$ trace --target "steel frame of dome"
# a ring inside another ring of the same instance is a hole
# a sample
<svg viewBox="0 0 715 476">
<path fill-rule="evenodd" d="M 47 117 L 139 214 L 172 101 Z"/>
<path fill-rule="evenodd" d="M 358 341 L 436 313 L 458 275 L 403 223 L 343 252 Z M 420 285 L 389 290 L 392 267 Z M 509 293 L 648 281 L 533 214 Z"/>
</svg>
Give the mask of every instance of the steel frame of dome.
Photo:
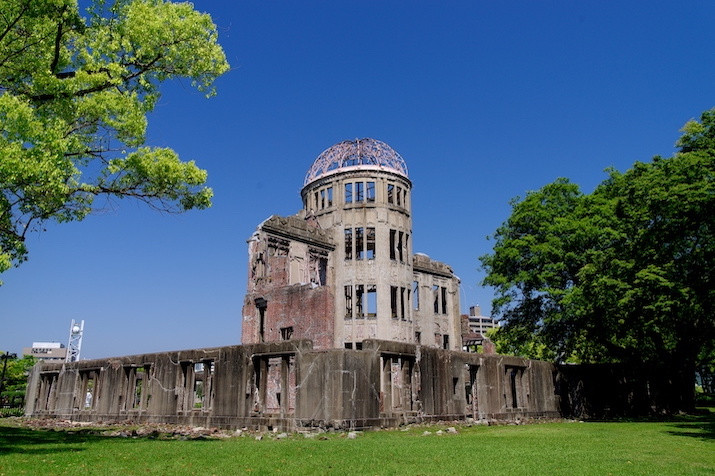
<svg viewBox="0 0 715 476">
<path fill-rule="evenodd" d="M 348 168 L 359 168 L 363 166 L 385 168 L 404 176 L 409 177 L 405 161 L 397 152 L 384 142 L 370 138 L 362 138 L 364 139 L 346 140 L 334 145 L 322 152 L 314 162 L 305 177 L 304 186 L 332 172 Z"/>
</svg>

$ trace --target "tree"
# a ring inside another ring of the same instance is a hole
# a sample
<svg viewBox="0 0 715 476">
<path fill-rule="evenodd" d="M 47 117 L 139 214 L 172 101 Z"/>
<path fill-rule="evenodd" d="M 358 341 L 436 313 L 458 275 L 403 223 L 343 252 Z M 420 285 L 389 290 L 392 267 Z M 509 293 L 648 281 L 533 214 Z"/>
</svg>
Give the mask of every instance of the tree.
<svg viewBox="0 0 715 476">
<path fill-rule="evenodd" d="M 28 252 L 25 243 L 26 233 L 42 230 L 43 223 L 49 220 L 60 222 L 84 219 L 92 210 L 93 200 L 99 196 L 139 199 L 160 210 L 174 212 L 210 207 L 212 192 L 205 184 L 207 174 L 192 162 L 182 162 L 172 149 L 145 147 L 146 117 L 159 99 L 159 83 L 176 78 L 189 78 L 194 87 L 210 96 L 214 94 L 213 81 L 228 69 L 224 53 L 217 41 L 216 28 L 208 15 L 196 12 L 190 3 L 172 3 L 162 0 L 117 0 L 110 4 L 96 0 L 85 19 L 80 14 L 76 0 L 0 0 L 0 273 L 26 260 Z"/>
<path fill-rule="evenodd" d="M 7 405 L 14 407 L 23 404 L 29 371 L 36 362 L 35 358 L 31 356 L 24 356 L 20 358 L 16 358 L 13 354 L 7 360 L 3 383 L 2 384 L 2 392 L 0 395 L 0 406 Z"/>
<path fill-rule="evenodd" d="M 703 349 L 698 357 L 696 371 L 698 380 L 704 393 L 715 397 L 715 343 L 711 342 L 710 345 Z"/>
<path fill-rule="evenodd" d="M 546 347 L 556 360 L 574 359 L 583 362 L 622 362 L 636 365 L 659 364 L 680 373 L 681 381 L 693 384 L 698 355 L 712 355 L 704 350 L 712 347 L 715 336 L 713 268 L 715 264 L 715 132 L 715 111 L 706 111 L 699 122 L 688 121 L 678 142 L 679 151 L 671 158 L 656 157 L 650 162 L 636 164 L 623 174 L 613 170 L 592 194 L 582 194 L 575 185 L 562 178 L 514 202 L 511 216 L 496 232 L 493 253 L 480 258 L 488 274 L 483 283 L 497 288 L 493 311 L 506 325 L 495 337 L 500 348 L 523 354 Z"/>
</svg>

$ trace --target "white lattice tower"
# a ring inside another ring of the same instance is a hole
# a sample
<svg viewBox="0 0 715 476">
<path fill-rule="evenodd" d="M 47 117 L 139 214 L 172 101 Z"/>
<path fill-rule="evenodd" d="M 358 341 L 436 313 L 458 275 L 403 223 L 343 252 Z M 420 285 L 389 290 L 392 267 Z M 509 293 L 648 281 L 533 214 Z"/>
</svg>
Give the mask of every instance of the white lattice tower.
<svg viewBox="0 0 715 476">
<path fill-rule="evenodd" d="M 66 359 L 67 362 L 79 361 L 83 334 L 84 324 L 84 320 L 77 322 L 73 319 L 70 327 L 70 331 L 68 343 L 68 349 Z"/>
</svg>

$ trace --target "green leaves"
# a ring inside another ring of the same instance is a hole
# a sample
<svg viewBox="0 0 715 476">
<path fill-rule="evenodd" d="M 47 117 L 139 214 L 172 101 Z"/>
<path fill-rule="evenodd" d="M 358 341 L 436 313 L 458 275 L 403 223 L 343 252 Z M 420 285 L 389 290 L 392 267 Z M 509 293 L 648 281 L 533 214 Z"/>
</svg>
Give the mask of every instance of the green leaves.
<svg viewBox="0 0 715 476">
<path fill-rule="evenodd" d="M 544 344 L 561 360 L 572 358 L 587 362 L 655 362 L 692 367 L 701 348 L 711 346 L 715 336 L 713 267 L 715 263 L 715 152 L 715 111 L 706 111 L 699 122 L 689 121 L 678 144 L 682 151 L 671 158 L 656 157 L 649 163 L 637 163 L 625 173 L 610 171 L 609 176 L 592 194 L 584 195 L 565 179 L 560 179 L 513 203 L 512 216 L 496 231 L 494 253 L 480 258 L 488 274 L 483 283 L 496 287 L 495 312 L 507 325 L 496 337 L 498 345 L 516 352 L 532 354 Z"/>
<path fill-rule="evenodd" d="M 229 68 L 217 38 L 216 28 L 208 15 L 197 12 L 187 3 L 177 4 L 160 0 L 116 0 L 112 5 L 99 0 L 91 7 L 87 21 L 81 17 L 75 0 L 0 0 L 0 118 L 0 272 L 27 259 L 24 241 L 27 232 L 41 229 L 41 222 L 81 220 L 91 212 L 93 199 L 98 195 L 137 198 L 160 210 L 175 212 L 210 206 L 212 191 L 205 184 L 207 176 L 193 161 L 182 162 L 172 150 L 144 147 L 148 113 L 158 100 L 160 82 L 177 77 L 190 78 L 194 87 L 210 96 L 216 93 L 212 82 Z"/>
<path fill-rule="evenodd" d="M 20 358 L 7 359 L 3 385 L 3 391 L 0 395 L 0 400 L 4 404 L 10 403 L 17 398 L 21 400 L 25 393 L 27 383 L 28 373 L 32 367 L 37 361 L 33 356 L 24 356 Z M 0 364 L 0 373 L 2 370 L 2 364 Z"/>
<path fill-rule="evenodd" d="M 120 197 L 130 196 L 142 199 L 152 204 L 154 199 L 171 201 L 177 203 L 172 210 L 170 203 L 162 203 L 162 208 L 166 211 L 182 211 L 194 208 L 204 209 L 211 205 L 212 190 L 201 186 L 207 178 L 206 172 L 196 167 L 193 161 L 185 163 L 181 162 L 174 151 L 164 148 L 151 149 L 141 148 L 124 158 L 111 160 L 99 181 L 97 189 L 91 190 L 97 193 L 109 193 Z"/>
<path fill-rule="evenodd" d="M 715 149 L 715 108 L 705 112 L 701 115 L 700 122 L 693 120 L 688 121 L 681 130 L 683 134 L 676 143 L 682 153 L 697 151 L 705 152 L 712 154 Z"/>
</svg>

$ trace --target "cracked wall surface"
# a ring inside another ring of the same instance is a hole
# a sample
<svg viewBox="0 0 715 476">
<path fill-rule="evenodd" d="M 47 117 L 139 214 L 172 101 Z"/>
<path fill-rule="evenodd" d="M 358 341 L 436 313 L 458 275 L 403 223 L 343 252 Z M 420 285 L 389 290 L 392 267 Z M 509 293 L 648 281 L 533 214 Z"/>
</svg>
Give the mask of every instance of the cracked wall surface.
<svg viewBox="0 0 715 476">
<path fill-rule="evenodd" d="M 554 392 L 554 367 L 547 363 L 516 358 L 459 352 L 390 341 L 365 340 L 362 350 L 333 349 L 317 350 L 309 339 L 283 342 L 166 352 L 59 364 L 39 363 L 31 371 L 27 393 L 26 415 L 34 417 L 57 418 L 79 421 L 154 422 L 230 428 L 363 428 L 398 425 L 403 423 L 450 419 L 505 419 L 558 416 L 559 398 Z M 521 371 L 519 380 L 511 379 L 512 368 Z"/>
<path fill-rule="evenodd" d="M 386 144 L 369 138 L 338 143 L 321 154 L 308 171 L 301 194 L 303 209 L 293 217 L 270 216 L 248 240 L 248 281 L 242 309 L 242 345 L 147 354 L 67 363 L 37 363 L 29 377 L 26 398 L 26 415 L 34 417 L 71 419 L 78 421 L 157 422 L 230 428 L 361 428 L 395 426 L 404 423 L 472 418 L 483 420 L 558 417 L 563 406 L 569 415 L 607 414 L 621 400 L 650 403 L 651 390 L 667 395 L 667 389 L 620 370 L 565 366 L 494 354 L 493 344 L 484 339 L 480 353 L 462 352 L 459 280 L 449 265 L 412 251 L 412 186 L 404 160 Z M 609 396 L 610 388 L 619 388 L 618 398 Z"/>
<path fill-rule="evenodd" d="M 243 304 L 242 344 L 250 344 L 282 340 L 292 331 L 294 338 L 312 339 L 318 349 L 358 349 L 366 338 L 418 344 L 429 347 L 457 350 L 462 347 L 460 314 L 459 281 L 450 266 L 413 251 L 412 212 L 412 185 L 403 159 L 386 144 L 370 139 L 342 142 L 327 150 L 315 161 L 301 191 L 303 208 L 297 215 L 286 217 L 272 216 L 260 224 L 248 242 L 249 259 L 247 292 Z"/>
</svg>

